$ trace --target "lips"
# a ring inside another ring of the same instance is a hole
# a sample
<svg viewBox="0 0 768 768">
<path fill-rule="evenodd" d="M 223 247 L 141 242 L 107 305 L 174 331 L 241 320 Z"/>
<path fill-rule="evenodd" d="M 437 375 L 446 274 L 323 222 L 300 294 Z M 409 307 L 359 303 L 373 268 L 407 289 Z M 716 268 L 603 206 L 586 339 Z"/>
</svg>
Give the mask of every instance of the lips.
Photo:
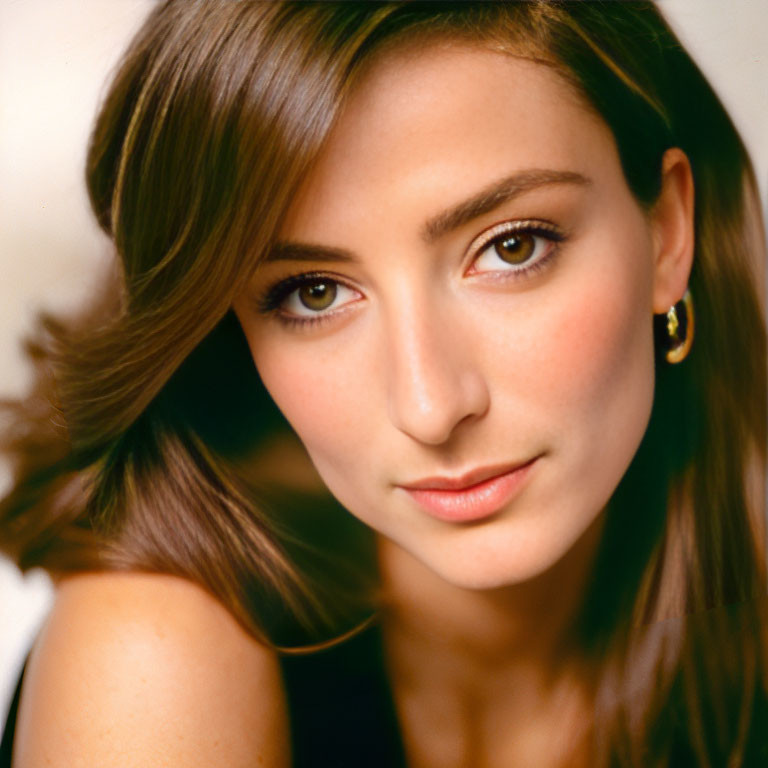
<svg viewBox="0 0 768 768">
<path fill-rule="evenodd" d="M 478 468 L 456 477 L 437 476 L 425 478 L 400 486 L 423 509 L 433 517 L 450 522 L 470 522 L 490 517 L 511 501 L 521 488 L 538 457 L 522 463 L 516 463 Z"/>
</svg>

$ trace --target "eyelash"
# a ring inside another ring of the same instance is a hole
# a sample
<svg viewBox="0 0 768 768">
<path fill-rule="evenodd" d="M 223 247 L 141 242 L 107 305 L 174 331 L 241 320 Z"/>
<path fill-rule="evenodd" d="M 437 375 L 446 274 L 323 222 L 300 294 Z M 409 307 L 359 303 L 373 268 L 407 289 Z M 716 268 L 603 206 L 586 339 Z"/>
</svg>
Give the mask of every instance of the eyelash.
<svg viewBox="0 0 768 768">
<path fill-rule="evenodd" d="M 558 246 L 565 241 L 566 237 L 565 233 L 551 223 L 543 221 L 530 219 L 511 222 L 505 222 L 494 226 L 482 233 L 470 246 L 468 250 L 472 253 L 471 263 L 474 265 L 489 248 L 516 235 L 529 235 L 547 242 L 550 246 L 549 250 L 542 256 L 534 256 L 516 267 L 510 264 L 510 268 L 470 274 L 492 274 L 497 275 L 497 279 L 505 280 L 529 277 L 545 268 L 558 251 Z"/>
<path fill-rule="evenodd" d="M 494 274 L 496 280 L 515 280 L 530 276 L 544 269 L 556 255 L 560 244 L 566 240 L 566 235 L 551 223 L 537 220 L 521 220 L 496 225 L 487 230 L 472 243 L 468 250 L 472 253 L 471 264 L 475 263 L 490 247 L 507 239 L 514 235 L 524 234 L 548 241 L 551 247 L 546 253 L 516 268 L 502 269 L 495 271 L 469 274 Z M 333 318 L 342 308 L 317 313 L 313 316 L 302 316 L 279 313 L 281 306 L 292 293 L 305 286 L 323 281 L 344 287 L 348 290 L 355 290 L 344 281 L 326 272 L 307 272 L 289 276 L 268 287 L 256 301 L 257 311 L 262 314 L 274 314 L 286 327 L 307 329 L 316 326 Z"/>
<path fill-rule="evenodd" d="M 305 286 L 314 284 L 323 281 L 345 287 L 349 290 L 354 290 L 347 283 L 331 274 L 324 272 L 308 272 L 290 276 L 272 285 L 257 299 L 256 306 L 259 313 L 267 315 L 274 314 L 285 326 L 306 328 L 317 325 L 329 319 L 341 309 L 318 313 L 314 316 L 302 316 L 283 314 L 279 312 L 280 307 L 292 293 Z"/>
</svg>

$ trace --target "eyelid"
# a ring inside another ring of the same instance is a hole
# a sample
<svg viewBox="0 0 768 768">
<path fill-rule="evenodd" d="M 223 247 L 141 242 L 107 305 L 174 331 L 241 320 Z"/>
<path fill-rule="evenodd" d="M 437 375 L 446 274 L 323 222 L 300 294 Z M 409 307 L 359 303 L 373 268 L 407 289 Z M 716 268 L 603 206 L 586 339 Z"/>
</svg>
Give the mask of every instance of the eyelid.
<svg viewBox="0 0 768 768">
<path fill-rule="evenodd" d="M 279 310 L 281 306 L 290 295 L 303 286 L 321 280 L 332 282 L 358 294 L 362 299 L 362 294 L 360 290 L 341 277 L 330 272 L 312 271 L 289 276 L 276 282 L 268 287 L 261 295 L 256 298 L 256 307 L 258 312 L 262 314 L 269 314 Z M 316 318 L 328 316 L 354 302 L 348 302 L 336 308 L 314 313 Z M 311 319 L 308 317 L 285 313 L 284 317 L 301 317 L 305 319 Z"/>
<path fill-rule="evenodd" d="M 278 310 L 284 317 L 299 318 L 306 320 L 334 316 L 344 311 L 350 306 L 358 302 L 362 297 L 360 293 L 343 282 L 335 279 L 325 278 L 318 281 L 312 280 L 307 282 L 311 285 L 317 282 L 326 285 L 331 284 L 335 286 L 334 295 L 330 306 L 315 310 L 305 305 L 299 295 L 298 289 L 295 288 L 284 297 Z M 349 295 L 343 301 L 345 292 Z"/>
<path fill-rule="evenodd" d="M 467 250 L 471 261 L 501 235 L 519 232 L 529 232 L 533 234 L 547 237 L 556 242 L 560 242 L 565 239 L 565 233 L 553 224 L 544 220 L 534 219 L 522 219 L 502 222 L 492 226 L 484 231 L 471 242 Z"/>
<path fill-rule="evenodd" d="M 279 316 L 284 323 L 299 326 L 311 326 L 340 314 L 364 297 L 361 291 L 344 277 L 325 271 L 311 271 L 292 275 L 277 281 L 264 290 L 255 300 L 256 309 L 261 314 Z M 554 245 L 566 240 L 567 234 L 561 228 L 548 221 L 537 219 L 505 220 L 486 229 L 471 242 L 467 250 L 470 268 L 491 244 L 503 236 L 518 233 L 527 233 L 548 240 Z M 285 311 L 282 307 L 288 298 L 301 287 L 322 280 L 330 281 L 358 295 L 359 298 L 346 302 L 336 307 L 304 315 Z M 550 254 L 540 258 L 532 259 L 530 264 L 523 264 L 518 269 L 503 270 L 509 273 L 509 277 L 515 276 L 519 277 L 543 266 L 549 259 Z"/>
</svg>

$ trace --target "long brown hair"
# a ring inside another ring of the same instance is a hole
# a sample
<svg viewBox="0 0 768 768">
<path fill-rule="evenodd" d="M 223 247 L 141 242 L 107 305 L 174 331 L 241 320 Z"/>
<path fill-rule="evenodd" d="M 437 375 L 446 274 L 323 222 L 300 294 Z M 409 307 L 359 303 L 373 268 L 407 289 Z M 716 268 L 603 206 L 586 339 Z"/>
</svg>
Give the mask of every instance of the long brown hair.
<svg viewBox="0 0 768 768">
<path fill-rule="evenodd" d="M 28 346 L 39 367 L 38 383 L 24 402 L 7 404 L 6 448 L 14 467 L 15 485 L 0 506 L 1 545 L 25 569 L 40 565 L 57 574 L 93 569 L 134 569 L 175 574 L 198 582 L 221 600 L 250 632 L 269 643 L 293 618 L 316 633 L 360 612 L 372 585 L 356 565 L 328 555 L 332 537 L 342 550 L 365 547 L 354 524 L 331 537 L 287 511 L 318 502 L 316 492 L 278 491 L 258 470 L 288 430 L 256 375 L 231 306 L 269 248 L 293 194 L 324 143 L 347 93 L 374 56 L 391 55 L 403 40 L 455 39 L 534 59 L 565 77 L 612 129 L 628 184 L 640 205 L 650 210 L 659 192 L 663 152 L 680 146 L 691 161 L 696 189 L 696 253 L 690 284 L 696 304 L 696 341 L 688 360 L 672 368 L 659 357 L 653 415 L 639 451 L 611 501 L 601 548 L 575 638 L 599 670 L 595 687 L 595 765 L 738 765 L 752 749 L 750 723 L 764 692 L 764 569 L 760 520 L 764 485 L 747 482 L 766 456 L 766 348 L 758 286 L 766 253 L 753 174 L 742 142 L 715 94 L 651 2 L 327 3 L 168 0 L 158 5 L 130 45 L 103 104 L 91 138 L 86 174 L 93 211 L 115 245 L 120 269 L 97 307 L 74 324 L 44 317 L 40 338 Z M 332 500 L 324 499 L 329 519 L 342 520 Z"/>
</svg>

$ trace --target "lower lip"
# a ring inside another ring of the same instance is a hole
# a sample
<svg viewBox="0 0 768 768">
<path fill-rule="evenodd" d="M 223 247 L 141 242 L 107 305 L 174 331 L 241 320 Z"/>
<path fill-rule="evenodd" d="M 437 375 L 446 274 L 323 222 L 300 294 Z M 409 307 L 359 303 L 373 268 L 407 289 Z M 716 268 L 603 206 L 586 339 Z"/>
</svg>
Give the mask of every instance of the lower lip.
<svg viewBox="0 0 768 768">
<path fill-rule="evenodd" d="M 505 474 L 494 477 L 470 487 L 456 490 L 404 488 L 408 493 L 424 510 L 437 519 L 450 522 L 472 522 L 490 517 L 511 501 L 520 489 L 536 459 Z"/>
</svg>

